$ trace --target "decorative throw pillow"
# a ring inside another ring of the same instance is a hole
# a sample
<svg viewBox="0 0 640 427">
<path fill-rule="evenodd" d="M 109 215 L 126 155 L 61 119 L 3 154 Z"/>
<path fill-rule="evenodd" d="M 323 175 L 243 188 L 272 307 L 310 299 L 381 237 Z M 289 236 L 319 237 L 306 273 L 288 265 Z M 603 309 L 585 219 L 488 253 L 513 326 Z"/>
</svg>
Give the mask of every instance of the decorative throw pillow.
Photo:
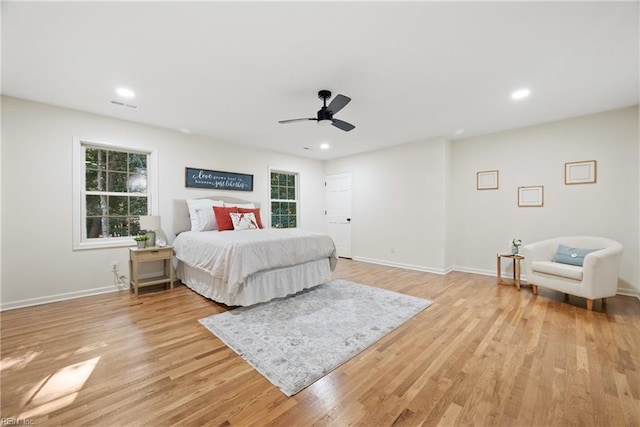
<svg viewBox="0 0 640 427">
<path fill-rule="evenodd" d="M 230 216 L 231 213 L 236 213 L 238 212 L 236 207 L 223 207 L 213 206 L 213 210 L 218 226 L 218 231 L 234 230 L 233 223 Z"/>
<path fill-rule="evenodd" d="M 232 221 L 234 230 L 238 230 L 257 229 L 258 227 L 254 213 L 237 213 L 230 213 L 230 217 Z"/>
<path fill-rule="evenodd" d="M 215 216 L 212 209 L 213 206 L 217 206 L 221 207 L 224 205 L 223 201 L 207 199 L 188 199 L 187 203 L 189 210 L 191 225 L 191 231 L 205 231 L 217 229 L 217 224 Z"/>
<path fill-rule="evenodd" d="M 238 212 L 241 213 L 253 213 L 255 217 L 255 218 L 258 228 L 262 229 L 264 228 L 263 224 L 261 220 L 260 208 L 249 209 L 247 208 L 238 207 Z"/>
<path fill-rule="evenodd" d="M 556 254 L 552 261 L 554 262 L 578 266 L 583 266 L 585 256 L 590 253 L 600 249 L 588 249 L 574 248 L 559 244 Z"/>
</svg>

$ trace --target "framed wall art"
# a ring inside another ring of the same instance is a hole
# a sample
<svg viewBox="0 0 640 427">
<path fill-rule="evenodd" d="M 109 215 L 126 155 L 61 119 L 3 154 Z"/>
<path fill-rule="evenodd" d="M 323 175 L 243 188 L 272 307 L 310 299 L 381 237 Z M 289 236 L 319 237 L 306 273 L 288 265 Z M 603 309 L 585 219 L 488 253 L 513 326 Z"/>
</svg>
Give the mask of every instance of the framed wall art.
<svg viewBox="0 0 640 427">
<path fill-rule="evenodd" d="M 499 189 L 499 170 L 491 170 L 489 171 L 481 171 L 477 172 L 477 190 L 484 190 Z"/>
<path fill-rule="evenodd" d="M 584 184 L 596 183 L 597 177 L 597 164 L 596 160 L 591 160 L 589 161 L 582 161 L 565 163 L 565 185 Z"/>
<path fill-rule="evenodd" d="M 192 168 L 187 167 L 185 170 L 185 187 L 216 189 L 242 191 L 253 191 L 253 175 L 202 169 Z"/>
<path fill-rule="evenodd" d="M 543 195 L 544 191 L 543 186 L 523 186 L 518 188 L 518 207 L 542 207 L 544 202 L 544 197 Z"/>
</svg>

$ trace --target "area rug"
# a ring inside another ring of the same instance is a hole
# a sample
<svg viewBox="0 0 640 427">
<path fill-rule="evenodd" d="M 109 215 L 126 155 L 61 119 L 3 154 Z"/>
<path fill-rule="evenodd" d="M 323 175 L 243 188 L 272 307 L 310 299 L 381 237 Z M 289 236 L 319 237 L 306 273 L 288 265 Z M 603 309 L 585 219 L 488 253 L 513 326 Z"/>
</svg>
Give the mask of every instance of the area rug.
<svg viewBox="0 0 640 427">
<path fill-rule="evenodd" d="M 199 320 L 202 324 L 288 396 L 292 396 L 333 370 L 432 304 L 431 301 L 344 280 L 338 280 L 300 292 L 295 295 L 248 307 L 239 308 Z"/>
</svg>

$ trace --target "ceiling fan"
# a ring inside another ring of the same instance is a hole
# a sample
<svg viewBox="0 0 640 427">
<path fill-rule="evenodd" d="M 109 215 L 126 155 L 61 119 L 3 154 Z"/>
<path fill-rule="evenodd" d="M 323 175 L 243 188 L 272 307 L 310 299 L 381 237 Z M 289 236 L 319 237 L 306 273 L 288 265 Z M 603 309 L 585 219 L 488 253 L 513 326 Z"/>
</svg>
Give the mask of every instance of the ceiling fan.
<svg viewBox="0 0 640 427">
<path fill-rule="evenodd" d="M 348 104 L 352 100 L 349 97 L 339 94 L 327 105 L 327 99 L 331 98 L 332 93 L 328 90 L 320 90 L 318 93 L 318 97 L 323 100 L 323 106 L 317 113 L 317 117 L 313 118 L 304 118 L 284 120 L 279 121 L 280 124 L 307 121 L 316 121 L 321 125 L 332 125 L 344 131 L 350 131 L 356 127 L 348 122 L 333 118 L 333 116 Z"/>
</svg>

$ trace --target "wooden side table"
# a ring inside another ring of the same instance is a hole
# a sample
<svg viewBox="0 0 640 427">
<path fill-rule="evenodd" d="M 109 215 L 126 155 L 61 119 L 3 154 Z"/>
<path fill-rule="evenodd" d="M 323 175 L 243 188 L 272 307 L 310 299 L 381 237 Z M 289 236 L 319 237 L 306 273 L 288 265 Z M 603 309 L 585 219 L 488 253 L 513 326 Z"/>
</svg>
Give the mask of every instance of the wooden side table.
<svg viewBox="0 0 640 427">
<path fill-rule="evenodd" d="M 521 255 L 507 254 L 501 254 L 497 253 L 497 285 L 515 285 L 518 291 L 520 291 L 521 284 L 520 281 L 521 265 L 521 261 L 525 258 Z M 508 258 L 513 260 L 513 281 L 503 281 L 501 275 L 501 258 Z"/>
<path fill-rule="evenodd" d="M 174 276 L 173 257 L 173 246 L 166 246 L 164 247 L 154 247 L 138 249 L 139 248 L 130 248 L 130 258 L 129 262 L 130 272 L 130 288 L 132 288 L 137 298 L 139 288 L 141 287 L 166 283 L 173 289 Z M 163 270 L 162 275 L 149 278 L 139 278 L 139 267 L 140 263 L 163 260 Z"/>
</svg>

